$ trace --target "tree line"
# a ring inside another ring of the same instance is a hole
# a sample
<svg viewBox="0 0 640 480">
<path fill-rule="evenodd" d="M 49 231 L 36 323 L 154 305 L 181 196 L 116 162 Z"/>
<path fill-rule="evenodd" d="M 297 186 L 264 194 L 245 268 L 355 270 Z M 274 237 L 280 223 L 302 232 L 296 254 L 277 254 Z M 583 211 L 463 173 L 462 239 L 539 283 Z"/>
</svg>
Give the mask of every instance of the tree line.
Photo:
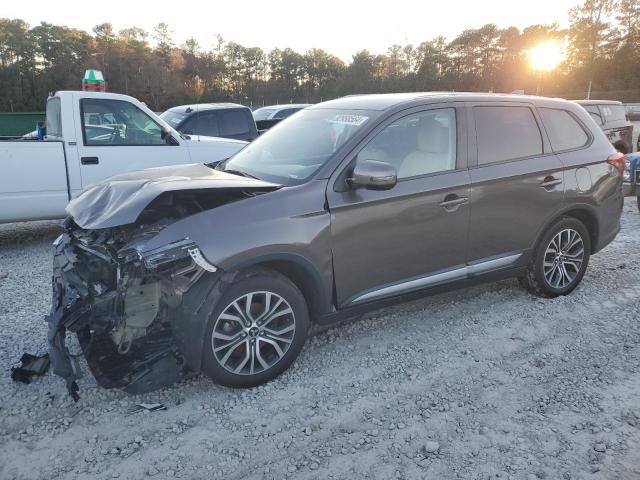
<svg viewBox="0 0 640 480">
<path fill-rule="evenodd" d="M 258 47 L 247 47 L 217 36 L 213 48 L 205 49 L 192 37 L 180 46 L 174 43 L 170 27 L 162 22 L 150 33 L 135 26 L 117 31 L 108 23 L 95 26 L 91 32 L 45 23 L 31 27 L 21 19 L 0 19 L 0 111 L 42 111 L 48 92 L 65 89 L 79 89 L 86 68 L 93 67 L 103 71 L 109 91 L 132 95 L 158 111 L 175 105 L 200 102 L 232 101 L 255 107 L 275 103 L 304 102 L 312 103 L 354 93 L 418 91 L 479 91 L 510 92 L 515 90 L 584 99 L 589 87 L 593 95 L 629 101 L 640 101 L 640 0 L 587 0 L 569 11 L 570 26 L 563 30 L 556 24 L 530 26 L 521 30 L 515 27 L 501 28 L 493 24 L 463 31 L 451 41 L 439 36 L 415 45 L 391 45 L 385 53 L 356 52 L 348 63 L 317 47 L 301 53 L 289 48 L 275 48 L 267 52 Z M 564 61 L 550 73 L 536 72 L 529 63 L 528 52 L 535 45 L 550 40 L 562 43 L 566 53 Z"/>
</svg>

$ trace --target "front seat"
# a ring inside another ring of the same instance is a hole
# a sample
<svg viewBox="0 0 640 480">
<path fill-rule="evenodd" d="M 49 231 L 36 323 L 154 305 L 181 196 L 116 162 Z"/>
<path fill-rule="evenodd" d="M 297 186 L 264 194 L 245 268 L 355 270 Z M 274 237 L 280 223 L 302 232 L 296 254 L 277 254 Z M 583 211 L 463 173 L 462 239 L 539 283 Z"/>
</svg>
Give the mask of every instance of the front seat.
<svg viewBox="0 0 640 480">
<path fill-rule="evenodd" d="M 398 172 L 398 176 L 403 178 L 450 170 L 455 169 L 453 157 L 449 151 L 449 130 L 436 120 L 431 117 L 424 117 L 420 119 L 417 130 L 417 142 L 418 149 L 405 157 L 401 164 Z"/>
</svg>

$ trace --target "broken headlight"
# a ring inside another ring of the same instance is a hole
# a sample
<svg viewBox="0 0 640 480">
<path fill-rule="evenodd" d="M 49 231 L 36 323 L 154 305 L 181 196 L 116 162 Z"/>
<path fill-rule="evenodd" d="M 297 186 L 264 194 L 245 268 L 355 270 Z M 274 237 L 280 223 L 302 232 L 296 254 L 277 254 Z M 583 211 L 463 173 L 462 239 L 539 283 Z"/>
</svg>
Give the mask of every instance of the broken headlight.
<svg viewBox="0 0 640 480">
<path fill-rule="evenodd" d="M 120 253 L 119 257 L 126 261 L 129 260 L 142 259 L 147 269 L 152 270 L 164 269 L 165 267 L 177 265 L 186 260 L 192 261 L 205 270 L 211 272 L 217 271 L 217 268 L 206 260 L 194 242 L 188 239 L 184 239 L 179 241 L 171 243 L 167 245 L 147 252 L 141 253 L 137 250 L 130 249 Z"/>
</svg>

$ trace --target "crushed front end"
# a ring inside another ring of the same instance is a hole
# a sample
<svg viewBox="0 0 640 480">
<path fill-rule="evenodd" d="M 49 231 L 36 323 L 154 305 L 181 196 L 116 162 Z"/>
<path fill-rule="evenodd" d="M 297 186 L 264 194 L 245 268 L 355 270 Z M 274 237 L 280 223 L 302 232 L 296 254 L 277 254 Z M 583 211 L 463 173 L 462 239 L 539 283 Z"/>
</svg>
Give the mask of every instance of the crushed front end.
<svg viewBox="0 0 640 480">
<path fill-rule="evenodd" d="M 79 399 L 77 382 L 78 373 L 65 342 L 66 331 L 77 334 L 82 353 L 99 385 L 106 388 L 122 388 L 131 393 L 140 393 L 171 384 L 188 374 L 190 370 L 185 359 L 185 322 L 192 316 L 194 301 L 186 308 L 182 302 L 197 283 L 206 276 L 206 289 L 215 284 L 220 272 L 204 258 L 196 245 L 187 238 L 152 251 L 143 251 L 144 242 L 165 226 L 160 222 L 150 225 L 137 225 L 91 230 L 79 228 L 70 217 L 65 223 L 65 232 L 54 243 L 52 310 L 46 318 L 49 328 L 48 336 L 50 357 L 55 373 L 65 379 L 69 392 L 75 400 Z M 193 293 L 194 298 L 207 298 L 206 290 Z"/>
</svg>

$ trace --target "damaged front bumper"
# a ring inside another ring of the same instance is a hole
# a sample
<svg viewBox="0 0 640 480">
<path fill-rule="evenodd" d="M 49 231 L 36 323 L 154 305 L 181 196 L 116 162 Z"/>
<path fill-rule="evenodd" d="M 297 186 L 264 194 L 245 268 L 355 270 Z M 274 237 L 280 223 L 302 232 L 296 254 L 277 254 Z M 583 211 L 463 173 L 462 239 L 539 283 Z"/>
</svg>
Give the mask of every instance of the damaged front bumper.
<svg viewBox="0 0 640 480">
<path fill-rule="evenodd" d="M 189 364 L 188 340 L 189 325 L 198 324 L 201 331 L 206 321 L 200 310 L 222 273 L 205 259 L 196 245 L 187 238 L 152 251 L 143 251 L 144 238 L 154 233 L 153 228 L 132 232 L 121 229 L 82 230 L 68 219 L 65 232 L 54 243 L 52 310 L 46 318 L 48 325 L 49 354 L 54 373 L 65 379 L 70 396 L 78 400 L 78 372 L 65 340 L 67 330 L 77 334 L 82 353 L 99 385 L 106 388 L 122 388 L 131 393 L 140 393 L 171 384 L 193 371 Z"/>
</svg>

